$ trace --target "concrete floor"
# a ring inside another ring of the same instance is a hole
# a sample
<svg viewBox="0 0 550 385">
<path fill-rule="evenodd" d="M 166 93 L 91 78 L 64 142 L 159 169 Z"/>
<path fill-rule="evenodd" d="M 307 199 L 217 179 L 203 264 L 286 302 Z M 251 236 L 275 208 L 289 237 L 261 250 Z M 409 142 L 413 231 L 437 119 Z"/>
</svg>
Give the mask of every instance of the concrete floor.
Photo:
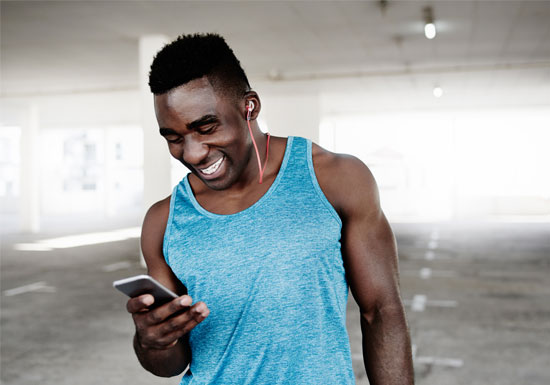
<svg viewBox="0 0 550 385">
<path fill-rule="evenodd" d="M 402 295 L 405 302 L 415 353 L 416 383 L 421 385 L 444 384 L 511 384 L 549 384 L 550 316 L 550 224 L 494 224 L 451 226 L 443 224 L 421 225 L 393 225 L 399 244 Z M 136 239 L 46 251 L 15 251 L 14 244 L 31 242 L 59 234 L 50 233 L 37 235 L 3 235 L 1 248 L 1 383 L 6 385 L 53 384 L 178 384 L 179 378 L 162 379 L 149 374 L 139 366 L 131 347 L 133 324 L 124 308 L 126 299 L 112 288 L 112 280 L 144 272 L 137 261 L 138 243 Z M 362 363 L 358 310 L 351 296 L 348 306 L 348 327 L 358 384 L 367 384 Z M 9 290 L 38 282 L 34 290 L 14 295 Z"/>
</svg>

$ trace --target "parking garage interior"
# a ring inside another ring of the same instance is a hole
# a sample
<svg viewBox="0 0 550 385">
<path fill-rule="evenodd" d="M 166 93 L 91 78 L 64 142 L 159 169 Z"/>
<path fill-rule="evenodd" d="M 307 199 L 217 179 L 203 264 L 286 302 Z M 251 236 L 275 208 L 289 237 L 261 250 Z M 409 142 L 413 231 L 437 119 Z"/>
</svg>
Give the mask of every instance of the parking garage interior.
<svg viewBox="0 0 550 385">
<path fill-rule="evenodd" d="M 395 233 L 399 254 L 400 288 L 410 330 L 416 384 L 550 384 L 547 360 L 550 347 L 550 177 L 550 1 L 416 1 L 73 1 L 0 1 L 0 71 L 0 196 L 1 382 L 7 385 L 40 384 L 178 384 L 179 378 L 157 378 L 140 367 L 132 348 L 134 325 L 125 308 L 126 298 L 111 287 L 114 280 L 146 272 L 139 248 L 140 229 L 147 207 L 166 196 L 189 171 L 170 156 L 158 131 L 146 78 L 151 60 L 163 45 L 182 34 L 214 32 L 223 35 L 235 52 L 262 101 L 259 127 L 275 136 L 304 136 L 332 152 L 352 154 L 364 162 L 377 180 L 382 207 Z M 362 356 L 359 308 L 350 294 L 346 313 L 356 384 L 368 384 Z"/>
</svg>

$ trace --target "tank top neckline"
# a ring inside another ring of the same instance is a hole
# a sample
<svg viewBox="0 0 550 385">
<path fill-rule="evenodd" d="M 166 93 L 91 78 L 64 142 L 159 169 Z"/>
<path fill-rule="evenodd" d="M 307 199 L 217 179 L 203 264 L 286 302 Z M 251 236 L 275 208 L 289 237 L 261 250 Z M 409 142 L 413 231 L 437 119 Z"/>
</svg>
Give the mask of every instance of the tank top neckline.
<svg viewBox="0 0 550 385">
<path fill-rule="evenodd" d="M 292 150 L 293 136 L 288 136 L 284 156 L 280 168 L 276 177 L 272 184 L 266 192 L 255 202 L 250 206 L 238 212 L 230 214 L 220 214 L 211 212 L 202 207 L 196 198 L 193 192 L 188 179 L 189 173 L 184 177 L 183 181 L 188 197 L 192 204 L 198 212 L 208 217 L 215 218 L 234 218 L 245 214 L 249 212 L 262 204 L 273 192 L 282 179 L 285 170 Z"/>
</svg>

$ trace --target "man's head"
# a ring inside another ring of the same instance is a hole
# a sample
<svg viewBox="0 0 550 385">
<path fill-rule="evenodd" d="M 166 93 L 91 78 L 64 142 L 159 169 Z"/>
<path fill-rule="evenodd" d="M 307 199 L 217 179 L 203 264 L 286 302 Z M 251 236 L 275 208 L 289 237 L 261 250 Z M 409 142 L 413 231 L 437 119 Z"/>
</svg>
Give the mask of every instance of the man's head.
<svg viewBox="0 0 550 385">
<path fill-rule="evenodd" d="M 192 80 L 206 76 L 215 90 L 231 97 L 241 98 L 251 89 L 246 75 L 234 53 L 221 36 L 214 34 L 195 34 L 193 35 L 183 35 L 164 47 L 156 56 L 151 66 L 149 77 L 149 85 L 152 93 L 156 95 L 163 94 Z"/>
<path fill-rule="evenodd" d="M 261 108 L 259 97 L 250 87 L 244 72 L 232 51 L 220 36 L 208 34 L 182 36 L 162 49 L 157 55 L 152 63 L 149 83 L 154 96 L 155 110 L 161 134 L 167 141 L 171 155 L 183 163 L 208 187 L 215 190 L 222 190 L 228 188 L 238 181 L 245 181 L 257 174 L 257 167 L 251 162 L 253 151 L 247 124 L 247 104 L 254 102 L 254 109 L 251 113 L 251 120 L 255 120 Z M 255 122 L 251 122 L 255 130 L 259 131 Z"/>
</svg>

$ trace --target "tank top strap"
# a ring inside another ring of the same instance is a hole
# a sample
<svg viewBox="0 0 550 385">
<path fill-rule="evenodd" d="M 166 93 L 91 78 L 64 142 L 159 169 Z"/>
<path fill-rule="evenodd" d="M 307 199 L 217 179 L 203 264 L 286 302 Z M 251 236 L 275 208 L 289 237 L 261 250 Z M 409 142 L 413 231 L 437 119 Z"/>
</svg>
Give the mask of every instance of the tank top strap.
<svg viewBox="0 0 550 385">
<path fill-rule="evenodd" d="M 283 185 L 297 185 L 295 184 L 303 185 L 310 177 L 308 155 L 310 152 L 307 148 L 311 146 L 311 141 L 305 138 L 299 137 L 292 137 L 292 145 L 290 148 L 290 152 L 282 180 Z"/>
<path fill-rule="evenodd" d="M 316 202 L 325 208 L 341 227 L 342 225 L 341 219 L 323 192 L 318 182 L 313 163 L 312 146 L 312 140 L 301 137 L 292 137 L 292 145 L 284 173 L 276 192 L 275 198 L 279 198 L 286 197 L 283 200 L 293 197 L 292 199 L 297 199 L 301 197 L 312 204 Z"/>
</svg>

